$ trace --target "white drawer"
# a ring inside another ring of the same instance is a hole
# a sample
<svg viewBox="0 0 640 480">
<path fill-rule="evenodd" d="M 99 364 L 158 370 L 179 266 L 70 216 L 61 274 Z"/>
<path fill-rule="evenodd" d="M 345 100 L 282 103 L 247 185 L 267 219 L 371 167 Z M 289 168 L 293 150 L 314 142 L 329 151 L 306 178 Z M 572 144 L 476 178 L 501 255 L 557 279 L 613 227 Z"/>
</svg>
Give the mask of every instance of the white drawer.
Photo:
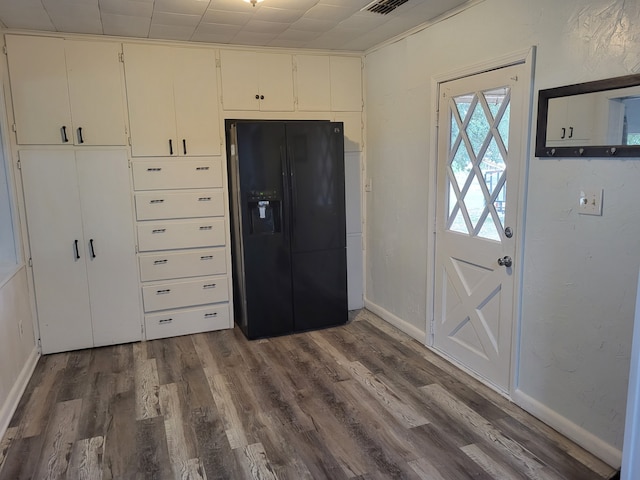
<svg viewBox="0 0 640 480">
<path fill-rule="evenodd" d="M 150 161 L 133 161 L 133 177 L 135 190 L 156 190 L 169 189 L 192 188 L 222 187 L 221 157 L 212 157 L 201 160 L 182 160 L 178 161 L 161 159 Z"/>
<path fill-rule="evenodd" d="M 225 223 L 224 218 L 206 218 L 193 220 L 137 223 L 138 241 L 139 252 L 158 250 L 225 246 Z"/>
<path fill-rule="evenodd" d="M 140 275 L 142 281 L 154 281 L 190 277 L 222 274 L 226 273 L 226 248 L 214 248 L 203 250 L 193 250 L 160 254 L 147 254 L 139 256 Z"/>
<path fill-rule="evenodd" d="M 145 315 L 145 323 L 146 339 L 149 340 L 223 329 L 233 327 L 230 321 L 229 308 L 228 302 L 204 307 L 171 311 L 158 314 Z"/>
<path fill-rule="evenodd" d="M 192 306 L 228 301 L 228 284 L 227 277 L 223 276 L 216 277 L 207 277 L 177 282 L 171 282 L 159 283 L 152 285 L 143 285 L 142 290 L 144 309 L 145 312 L 150 312 Z"/>
<path fill-rule="evenodd" d="M 215 190 L 191 190 L 175 192 L 171 191 L 162 191 L 139 193 L 135 194 L 136 216 L 137 220 L 177 219 L 181 218 L 223 216 L 225 212 L 223 194 L 223 190 L 217 189 Z"/>
</svg>

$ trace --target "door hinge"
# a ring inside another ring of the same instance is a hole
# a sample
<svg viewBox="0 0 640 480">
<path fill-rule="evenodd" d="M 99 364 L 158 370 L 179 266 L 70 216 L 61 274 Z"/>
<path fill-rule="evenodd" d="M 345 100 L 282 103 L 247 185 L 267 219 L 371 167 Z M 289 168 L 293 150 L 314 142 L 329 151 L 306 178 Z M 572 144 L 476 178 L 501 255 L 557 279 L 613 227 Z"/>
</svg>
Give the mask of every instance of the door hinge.
<svg viewBox="0 0 640 480">
<path fill-rule="evenodd" d="M 6 44 L 5 46 L 4 44 L 2 49 L 4 54 L 7 55 L 8 52 Z"/>
<path fill-rule="evenodd" d="M 28 261 L 28 265 L 29 267 L 33 267 L 33 262 L 31 256 Z"/>
<path fill-rule="evenodd" d="M 11 128 L 13 132 L 17 132 L 17 127 L 16 123 L 13 123 L 11 126 Z"/>
<path fill-rule="evenodd" d="M 38 338 L 37 343 L 38 349 L 41 353 L 42 350 L 42 347 L 41 340 L 42 339 Z"/>
<path fill-rule="evenodd" d="M 121 63 L 124 63 L 124 54 L 123 52 L 119 52 L 118 54 L 118 58 Z"/>
<path fill-rule="evenodd" d="M 132 145 L 131 138 L 129 135 L 128 140 L 128 145 L 130 146 Z"/>
<path fill-rule="evenodd" d="M 16 160 L 18 161 L 16 162 L 18 170 L 21 170 L 21 162 L 20 160 Z"/>
<path fill-rule="evenodd" d="M 219 68 L 221 67 L 221 60 L 218 58 L 216 58 L 215 63 L 216 67 Z"/>
</svg>

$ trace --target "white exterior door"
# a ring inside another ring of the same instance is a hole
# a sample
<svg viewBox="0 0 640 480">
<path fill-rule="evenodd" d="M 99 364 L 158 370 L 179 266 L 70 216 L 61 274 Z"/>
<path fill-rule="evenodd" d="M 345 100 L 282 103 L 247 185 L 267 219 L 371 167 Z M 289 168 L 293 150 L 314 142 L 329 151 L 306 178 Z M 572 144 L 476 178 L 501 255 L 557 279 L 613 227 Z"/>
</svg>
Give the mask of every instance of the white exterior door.
<svg viewBox="0 0 640 480">
<path fill-rule="evenodd" d="M 519 234 L 518 209 L 520 171 L 523 161 L 522 137 L 526 104 L 523 79 L 526 72 L 524 65 L 516 65 L 440 84 L 438 153 L 434 345 L 436 349 L 473 371 L 501 390 L 508 392 L 510 383 L 514 313 L 514 271 L 520 267 L 514 256 Z"/>
</svg>

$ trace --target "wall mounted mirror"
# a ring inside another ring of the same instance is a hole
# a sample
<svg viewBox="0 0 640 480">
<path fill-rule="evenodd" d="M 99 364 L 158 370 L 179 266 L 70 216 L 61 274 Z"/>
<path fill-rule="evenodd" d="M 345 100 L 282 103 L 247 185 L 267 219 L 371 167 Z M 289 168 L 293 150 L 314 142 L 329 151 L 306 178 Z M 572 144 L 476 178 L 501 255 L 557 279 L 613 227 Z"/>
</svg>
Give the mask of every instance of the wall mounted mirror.
<svg viewBox="0 0 640 480">
<path fill-rule="evenodd" d="M 535 153 L 537 157 L 640 157 L 640 74 L 626 76 L 548 89 L 539 91 L 536 145 Z"/>
</svg>

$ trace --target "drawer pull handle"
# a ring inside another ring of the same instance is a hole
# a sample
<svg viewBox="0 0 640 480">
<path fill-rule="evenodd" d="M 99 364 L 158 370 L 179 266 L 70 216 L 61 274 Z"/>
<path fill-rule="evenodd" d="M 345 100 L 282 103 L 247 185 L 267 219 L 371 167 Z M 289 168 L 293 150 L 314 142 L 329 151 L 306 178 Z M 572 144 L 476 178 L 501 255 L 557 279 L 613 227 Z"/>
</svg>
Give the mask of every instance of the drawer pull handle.
<svg viewBox="0 0 640 480">
<path fill-rule="evenodd" d="M 164 233 L 167 230 L 164 228 L 160 228 L 162 229 L 154 229 L 152 230 L 152 234 Z"/>
<path fill-rule="evenodd" d="M 216 286 L 216 284 L 214 283 L 212 284 L 207 284 L 203 285 L 203 289 L 208 289 L 215 288 Z"/>
<path fill-rule="evenodd" d="M 212 228 L 212 226 L 210 225 L 208 226 L 200 226 L 199 229 L 202 230 L 211 230 Z"/>
<path fill-rule="evenodd" d="M 161 324 L 168 324 L 172 322 L 174 320 L 171 318 L 168 318 L 164 319 L 160 319 L 158 323 Z"/>
<path fill-rule="evenodd" d="M 162 168 L 157 167 L 153 167 L 151 168 L 147 168 L 147 171 L 152 172 L 158 172 L 162 170 Z"/>
<path fill-rule="evenodd" d="M 213 259 L 213 255 L 208 255 L 206 256 L 202 256 L 201 255 L 200 260 L 209 260 Z"/>
<path fill-rule="evenodd" d="M 210 167 L 206 166 L 201 166 L 203 167 L 196 167 L 196 170 L 199 171 L 204 171 L 209 170 Z"/>
<path fill-rule="evenodd" d="M 158 265 L 165 264 L 169 261 L 167 259 L 163 259 L 161 260 L 157 260 L 153 262 L 154 265 Z"/>
<path fill-rule="evenodd" d="M 164 203 L 165 200 L 163 199 L 152 199 L 150 202 L 150 204 L 159 204 Z"/>
<path fill-rule="evenodd" d="M 200 197 L 199 196 L 198 201 L 211 201 L 211 197 Z"/>
<path fill-rule="evenodd" d="M 157 295 L 161 295 L 170 293 L 171 291 L 171 289 L 163 289 L 161 290 L 157 290 L 156 293 Z"/>
<path fill-rule="evenodd" d="M 204 318 L 208 318 L 217 317 L 218 313 L 216 312 L 212 312 L 214 313 L 205 313 Z"/>
<path fill-rule="evenodd" d="M 62 126 L 61 128 L 62 132 L 62 139 L 63 143 L 68 143 L 69 141 L 66 130 L 66 126 Z"/>
</svg>

